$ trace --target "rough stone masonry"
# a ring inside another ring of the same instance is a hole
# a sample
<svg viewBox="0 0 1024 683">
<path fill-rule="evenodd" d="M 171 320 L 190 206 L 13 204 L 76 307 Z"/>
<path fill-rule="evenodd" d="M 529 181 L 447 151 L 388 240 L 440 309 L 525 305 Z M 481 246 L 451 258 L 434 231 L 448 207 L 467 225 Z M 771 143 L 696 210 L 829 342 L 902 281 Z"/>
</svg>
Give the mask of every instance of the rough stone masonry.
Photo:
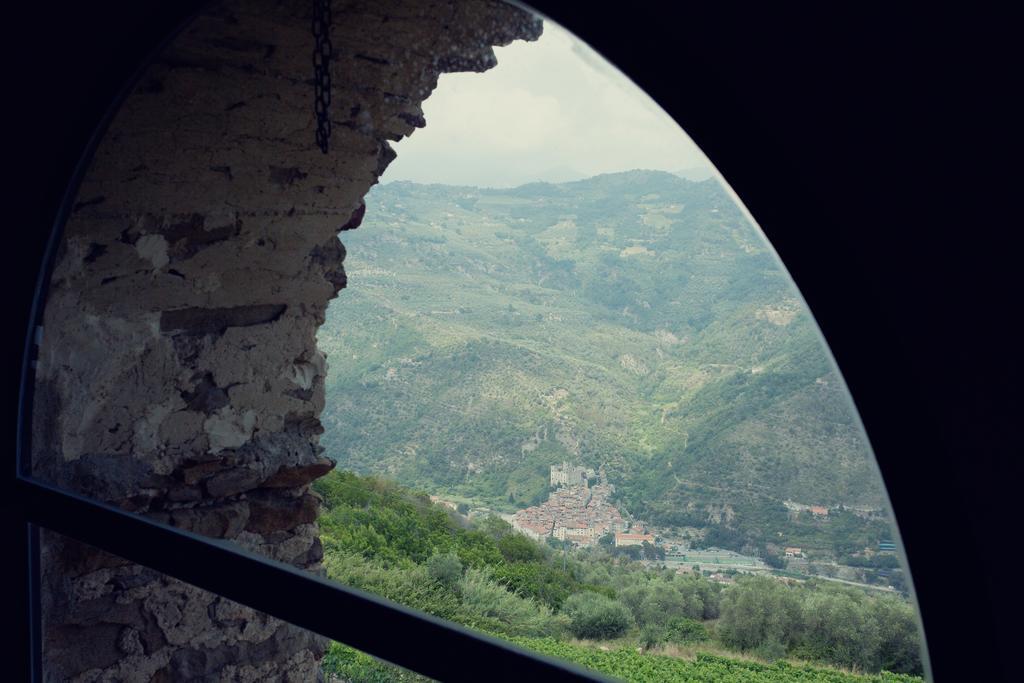
<svg viewBox="0 0 1024 683">
<path fill-rule="evenodd" d="M 421 105 L 443 72 L 487 70 L 496 63 L 492 46 L 540 36 L 541 22 L 522 10 L 490 0 L 334 2 L 332 136 L 327 156 L 314 145 L 311 1 L 231 0 L 212 4 L 155 60 L 117 114 L 88 169 L 62 240 L 48 295 L 34 404 L 33 471 L 45 479 L 182 528 L 238 543 L 269 556 L 318 572 L 322 553 L 315 521 L 320 503 L 309 483 L 333 467 L 318 445 L 326 365 L 315 339 L 328 303 L 346 283 L 339 232 L 360 225 L 364 196 L 395 156 L 389 144 L 425 125 Z M 44 655 L 47 681 L 316 680 L 325 640 L 198 589 L 53 534 L 44 538 Z"/>
</svg>

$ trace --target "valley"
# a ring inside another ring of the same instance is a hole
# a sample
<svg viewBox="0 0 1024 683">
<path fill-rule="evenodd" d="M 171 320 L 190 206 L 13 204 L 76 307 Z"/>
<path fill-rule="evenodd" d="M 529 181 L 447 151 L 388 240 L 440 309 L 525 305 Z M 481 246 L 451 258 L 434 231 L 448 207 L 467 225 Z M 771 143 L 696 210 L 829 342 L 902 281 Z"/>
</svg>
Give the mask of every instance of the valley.
<svg viewBox="0 0 1024 683">
<path fill-rule="evenodd" d="M 395 183 L 375 187 L 368 197 L 365 223 L 345 236 L 349 287 L 332 306 L 318 339 L 330 362 L 322 444 L 342 468 L 385 475 L 468 505 L 507 514 L 543 503 L 549 494 L 549 467 L 564 461 L 593 469 L 603 464 L 615 485 L 614 504 L 634 517 L 666 530 L 698 529 L 708 543 L 753 555 L 779 555 L 786 545 L 833 558 L 859 552 L 891 537 L 884 514 L 881 485 L 841 382 L 833 370 L 809 315 L 768 247 L 714 179 L 692 182 L 661 171 L 631 171 L 560 184 L 537 183 L 507 190 Z M 787 509 L 789 500 L 836 510 L 827 520 Z M 872 517 L 846 510 L 878 510 Z"/>
<path fill-rule="evenodd" d="M 329 362 L 321 443 L 338 470 L 318 482 L 325 570 L 331 579 L 629 680 L 844 681 L 917 681 L 921 670 L 916 627 L 872 455 L 809 314 L 769 248 L 713 178 L 696 182 L 658 171 L 627 171 L 561 184 L 536 183 L 503 190 L 394 182 L 372 189 L 360 230 L 346 233 L 348 287 L 331 307 L 317 339 Z M 324 662 L 324 672 L 344 680 L 422 680 L 337 644 Z"/>
</svg>

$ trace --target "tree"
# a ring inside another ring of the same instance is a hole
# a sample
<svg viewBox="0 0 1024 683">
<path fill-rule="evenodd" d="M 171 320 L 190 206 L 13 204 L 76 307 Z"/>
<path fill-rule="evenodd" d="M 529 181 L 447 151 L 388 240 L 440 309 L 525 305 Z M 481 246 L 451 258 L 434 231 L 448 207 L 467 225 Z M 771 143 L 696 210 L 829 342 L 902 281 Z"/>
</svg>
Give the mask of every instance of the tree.
<svg viewBox="0 0 1024 683">
<path fill-rule="evenodd" d="M 665 553 L 664 549 L 653 545 L 646 541 L 644 541 L 641 547 L 641 554 L 645 559 L 652 560 L 665 560 Z"/>
<path fill-rule="evenodd" d="M 813 657 L 843 666 L 875 671 L 879 669 L 880 634 L 876 624 L 865 607 L 866 598 L 861 594 L 843 591 L 820 589 L 808 595 L 803 604 L 804 642 L 802 649 Z"/>
<path fill-rule="evenodd" d="M 872 600 L 869 610 L 869 614 L 880 637 L 878 663 L 881 669 L 897 673 L 923 675 L 919 635 L 913 607 L 905 601 L 891 596 L 883 596 Z"/>
<path fill-rule="evenodd" d="M 488 516 L 478 523 L 479 530 L 496 540 L 499 540 L 505 536 L 513 533 L 512 527 L 509 523 L 494 514 Z"/>
<path fill-rule="evenodd" d="M 687 596 L 677 590 L 672 583 L 657 580 L 649 583 L 648 589 L 635 615 L 638 623 L 665 626 L 673 617 L 692 616 L 700 617 L 704 606 L 698 605 L 695 610 L 688 603 Z"/>
<path fill-rule="evenodd" d="M 499 539 L 497 544 L 499 550 L 507 562 L 522 563 L 540 561 L 545 558 L 545 554 L 541 547 L 522 534 L 507 534 Z"/>
<path fill-rule="evenodd" d="M 615 555 L 623 555 L 635 560 L 639 560 L 641 557 L 642 549 L 640 546 L 633 545 L 614 547 L 613 551 Z"/>
<path fill-rule="evenodd" d="M 773 579 L 765 577 L 750 577 L 723 591 L 720 605 L 719 636 L 726 645 L 744 650 L 752 650 L 773 639 L 788 649 L 796 644 L 800 633 L 802 612 L 800 600 L 795 591 Z"/>
</svg>

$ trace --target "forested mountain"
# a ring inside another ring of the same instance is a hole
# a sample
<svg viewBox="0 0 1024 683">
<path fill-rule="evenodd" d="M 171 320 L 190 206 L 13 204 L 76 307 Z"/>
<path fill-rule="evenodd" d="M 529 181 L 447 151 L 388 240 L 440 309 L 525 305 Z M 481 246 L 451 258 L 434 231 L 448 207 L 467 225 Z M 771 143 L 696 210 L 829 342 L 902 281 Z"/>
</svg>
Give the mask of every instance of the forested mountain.
<svg viewBox="0 0 1024 683">
<path fill-rule="evenodd" d="M 715 180 L 694 182 L 660 171 L 631 171 L 560 184 L 537 183 L 505 190 L 398 183 L 376 186 L 367 199 L 366 220 L 357 231 L 345 234 L 349 286 L 332 305 L 318 339 L 330 362 L 322 443 L 343 468 L 386 475 L 421 488 L 462 496 L 505 509 L 540 502 L 548 493 L 548 466 L 566 460 L 594 467 L 604 463 L 624 509 L 655 524 L 711 526 L 738 543 L 798 534 L 781 502 L 882 507 L 881 486 L 839 380 L 832 371 L 811 319 L 762 238 Z"/>
</svg>

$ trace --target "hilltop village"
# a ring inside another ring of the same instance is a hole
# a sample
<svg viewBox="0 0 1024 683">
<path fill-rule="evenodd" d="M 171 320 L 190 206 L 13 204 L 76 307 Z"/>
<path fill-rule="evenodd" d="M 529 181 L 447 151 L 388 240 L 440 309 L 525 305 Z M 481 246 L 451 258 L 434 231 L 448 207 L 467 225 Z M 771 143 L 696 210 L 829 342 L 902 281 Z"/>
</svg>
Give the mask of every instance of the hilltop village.
<svg viewBox="0 0 1024 683">
<path fill-rule="evenodd" d="M 583 546 L 594 544 L 605 534 L 615 533 L 615 546 L 640 545 L 645 541 L 653 545 L 655 539 L 638 524 L 634 530 L 610 500 L 615 488 L 609 482 L 603 465 L 596 471 L 564 462 L 550 467 L 550 485 L 552 489 L 547 502 L 518 511 L 512 518 L 513 527 L 531 538 L 541 540 L 550 537 Z"/>
<path fill-rule="evenodd" d="M 543 542 L 550 539 L 569 542 L 578 547 L 591 547 L 604 538 L 616 548 L 643 547 L 643 554 L 635 557 L 646 565 L 673 568 L 679 573 L 705 570 L 712 580 L 721 583 L 732 583 L 735 573 L 765 573 L 772 569 L 762 558 L 714 547 L 708 547 L 698 550 L 691 547 L 692 536 L 678 529 L 652 527 L 642 520 L 628 518 L 611 501 L 616 488 L 609 482 L 603 465 L 596 470 L 564 462 L 550 467 L 550 494 L 544 503 L 526 508 L 505 517 L 516 530 L 535 540 Z M 858 583 L 866 581 L 863 568 L 840 566 L 833 557 L 827 557 L 816 551 L 812 560 L 802 547 L 787 546 L 774 549 L 785 567 L 795 573 L 822 576 L 827 579 Z M 874 509 L 809 505 L 786 500 L 784 504 L 791 516 L 806 515 L 820 521 L 827 520 L 835 512 L 850 512 L 858 517 L 871 518 L 878 514 Z M 890 541 L 881 541 L 877 549 L 867 548 L 853 555 L 853 562 L 866 566 L 879 563 L 873 556 L 895 553 L 895 545 Z M 881 573 L 879 581 L 890 578 L 890 569 L 874 570 Z M 871 586 L 877 590 L 893 590 L 883 582 L 882 586 Z M 441 501 L 453 508 L 455 504 Z"/>
</svg>

